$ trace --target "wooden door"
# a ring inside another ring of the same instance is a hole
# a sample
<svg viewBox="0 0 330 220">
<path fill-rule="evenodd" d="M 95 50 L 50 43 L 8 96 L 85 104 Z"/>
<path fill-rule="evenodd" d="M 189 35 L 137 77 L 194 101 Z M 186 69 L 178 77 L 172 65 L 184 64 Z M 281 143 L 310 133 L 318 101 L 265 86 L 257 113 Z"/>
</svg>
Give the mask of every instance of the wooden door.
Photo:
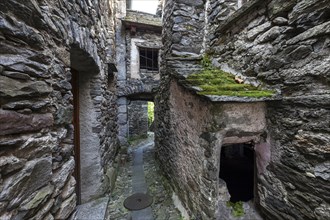
<svg viewBox="0 0 330 220">
<path fill-rule="evenodd" d="M 77 70 L 71 69 L 72 76 L 72 80 L 71 85 L 72 83 L 73 102 L 74 110 L 73 115 L 74 135 L 74 151 L 75 165 L 74 176 L 76 180 L 76 185 L 77 203 L 81 205 L 81 191 L 80 170 L 80 133 L 79 112 L 79 74 Z"/>
</svg>

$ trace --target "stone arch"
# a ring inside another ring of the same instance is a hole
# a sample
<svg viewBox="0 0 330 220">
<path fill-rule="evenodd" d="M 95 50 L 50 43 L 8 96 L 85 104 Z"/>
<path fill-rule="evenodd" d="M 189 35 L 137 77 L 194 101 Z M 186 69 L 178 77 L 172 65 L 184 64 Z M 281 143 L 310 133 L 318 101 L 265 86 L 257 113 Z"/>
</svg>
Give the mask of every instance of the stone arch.
<svg viewBox="0 0 330 220">
<path fill-rule="evenodd" d="M 100 105 L 100 93 L 101 81 L 99 80 L 100 74 L 100 67 L 90 53 L 81 48 L 79 44 L 73 44 L 70 49 L 70 58 L 72 73 L 72 83 L 74 96 L 74 100 L 75 142 L 75 159 L 76 163 L 75 170 L 75 174 L 77 181 L 77 193 L 79 202 L 84 203 L 103 194 L 103 168 L 101 164 L 101 146 L 99 134 L 101 124 L 99 120 L 101 103 Z"/>
<path fill-rule="evenodd" d="M 157 91 L 158 85 L 159 87 L 158 82 L 151 84 L 147 84 L 142 82 L 138 80 L 134 81 L 132 80 L 128 82 L 127 82 L 126 86 L 119 91 L 118 96 L 121 97 L 125 97 L 135 99 L 140 99 L 138 98 L 144 99 L 148 99 L 148 100 L 152 99 L 153 100 L 155 95 Z"/>
<path fill-rule="evenodd" d="M 147 84 L 139 80 L 131 80 L 126 82 L 125 86 L 121 87 L 118 93 L 118 97 L 119 97 L 118 101 L 119 111 L 118 115 L 119 133 L 119 139 L 121 144 L 123 145 L 127 144 L 127 139 L 129 136 L 129 126 L 130 128 L 129 121 L 129 106 L 132 102 L 149 101 L 153 102 L 158 88 L 158 82 Z"/>
</svg>

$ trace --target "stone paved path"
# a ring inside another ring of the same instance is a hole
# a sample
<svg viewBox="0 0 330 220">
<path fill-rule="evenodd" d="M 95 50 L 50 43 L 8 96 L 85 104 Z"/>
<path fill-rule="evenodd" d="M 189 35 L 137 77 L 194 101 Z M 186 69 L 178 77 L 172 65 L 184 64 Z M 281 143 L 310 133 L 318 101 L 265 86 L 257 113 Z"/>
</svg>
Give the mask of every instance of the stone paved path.
<svg viewBox="0 0 330 220">
<path fill-rule="evenodd" d="M 160 220 L 179 220 L 181 217 L 178 211 L 174 206 L 171 198 L 172 193 L 165 179 L 160 175 L 159 168 L 154 157 L 153 139 L 152 135 L 149 139 L 144 141 L 136 146 L 129 149 L 128 161 L 120 167 L 119 173 L 116 184 L 115 189 L 111 195 L 106 217 L 106 220 L 141 220 L 147 220 L 151 219 Z M 123 205 L 124 199 L 137 192 L 146 192 L 153 197 L 153 204 L 149 208 L 139 211 L 129 212 Z"/>
</svg>

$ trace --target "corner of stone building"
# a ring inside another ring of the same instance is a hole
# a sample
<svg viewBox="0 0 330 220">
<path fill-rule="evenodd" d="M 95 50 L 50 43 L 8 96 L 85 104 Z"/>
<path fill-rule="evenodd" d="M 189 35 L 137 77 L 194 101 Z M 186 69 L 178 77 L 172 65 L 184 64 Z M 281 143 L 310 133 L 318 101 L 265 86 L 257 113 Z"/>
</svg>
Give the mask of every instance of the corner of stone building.
<svg viewBox="0 0 330 220">
<path fill-rule="evenodd" d="M 174 89 L 177 79 L 176 75 L 186 76 L 198 69 L 189 62 L 201 56 L 199 48 L 194 46 L 196 42 L 205 42 L 206 51 L 212 58 L 217 67 L 224 68 L 244 77 L 249 83 L 260 82 L 278 91 L 283 95 L 283 99 L 265 101 L 264 103 L 220 104 L 209 113 L 215 118 L 210 123 L 213 131 L 219 130 L 219 145 L 235 141 L 243 142 L 252 140 L 256 142 L 255 148 L 257 160 L 258 178 L 256 204 L 265 218 L 328 218 L 326 205 L 328 174 L 324 169 L 328 166 L 325 156 L 327 152 L 327 132 L 323 132 L 327 126 L 323 119 L 327 119 L 329 99 L 327 92 L 330 88 L 322 83 L 327 74 L 328 42 L 327 32 L 324 28 L 328 26 L 329 19 L 322 16 L 329 8 L 322 0 L 309 5 L 307 1 L 293 2 L 270 1 L 264 2 L 256 0 L 250 1 L 239 9 L 236 1 L 210 1 L 207 14 L 208 36 L 203 38 L 201 28 L 197 31 L 189 26 L 199 27 L 203 23 L 198 10 L 194 5 L 201 1 L 167 1 L 163 15 L 164 23 L 163 39 L 164 43 L 163 59 L 167 62 L 162 63 L 160 93 L 157 97 L 158 104 L 156 142 L 159 160 L 169 162 L 161 168 L 172 184 L 180 199 L 190 215 L 196 214 L 198 209 L 208 203 L 207 196 L 194 205 L 188 205 L 194 199 L 187 200 L 188 195 L 203 185 L 189 180 L 190 176 L 194 175 L 198 168 L 189 171 L 192 161 L 198 163 L 200 156 L 204 153 L 199 149 L 204 145 L 209 147 L 204 156 L 215 154 L 207 143 L 194 141 L 195 134 L 192 128 L 198 129 L 204 123 L 183 127 L 195 119 L 190 111 L 191 106 L 197 107 L 196 100 L 188 102 L 190 95 L 182 90 Z M 254 104 L 261 112 L 250 109 L 248 116 L 239 117 L 240 109 L 247 109 Z M 218 162 L 208 163 L 205 172 L 211 175 Z M 197 24 L 193 24 L 182 16 L 192 16 Z M 254 114 L 250 122 L 255 122 L 252 127 L 244 120 Z M 319 15 L 319 18 L 312 21 L 307 19 L 312 14 Z M 209 181 L 210 176 L 203 182 L 214 184 L 219 180 Z M 180 153 L 185 148 L 185 157 L 180 158 Z M 228 106 L 236 106 L 235 114 L 229 113 L 234 109 Z M 255 128 L 253 132 L 246 130 L 245 127 Z M 193 47 L 196 51 L 186 48 L 186 44 Z M 309 198 L 312 203 L 306 203 L 304 198 Z M 218 185 L 215 192 L 224 188 Z M 185 8 L 189 8 L 191 13 L 185 13 Z M 198 156 L 194 157 L 194 151 L 199 152 Z M 263 130 L 257 127 L 262 124 Z M 177 175 L 182 172 L 183 178 Z M 235 117 L 240 119 L 237 124 Z M 203 117 L 201 113 L 197 118 Z"/>
<path fill-rule="evenodd" d="M 98 164 L 101 172 L 112 161 L 116 153 L 117 138 L 114 118 L 116 113 L 114 102 L 115 96 L 114 92 L 107 89 L 108 75 L 107 64 L 112 61 L 107 55 L 113 53 L 111 44 L 115 38 L 111 29 L 113 25 L 112 10 L 108 1 L 100 1 L 98 5 L 93 5 L 88 1 L 78 1 L 74 3 L 62 1 L 40 4 L 28 0 L 23 5 L 14 1 L 0 3 L 1 34 L 0 53 L 0 109 L 0 148 L 0 180 L 2 187 L 0 198 L 0 218 L 9 219 L 13 218 L 22 219 L 67 219 L 74 212 L 79 196 L 75 191 L 79 181 L 75 173 L 79 162 L 75 156 L 75 131 L 81 130 L 74 127 L 72 114 L 75 110 L 73 103 L 73 80 L 72 67 L 80 73 L 80 85 L 87 89 L 80 92 L 83 96 L 90 101 L 82 103 L 93 112 L 89 116 L 86 111 L 80 119 L 93 117 L 89 126 L 81 128 L 87 130 L 85 138 L 94 137 L 92 141 L 97 141 L 97 150 Z M 88 162 L 81 159 L 82 164 Z"/>
</svg>

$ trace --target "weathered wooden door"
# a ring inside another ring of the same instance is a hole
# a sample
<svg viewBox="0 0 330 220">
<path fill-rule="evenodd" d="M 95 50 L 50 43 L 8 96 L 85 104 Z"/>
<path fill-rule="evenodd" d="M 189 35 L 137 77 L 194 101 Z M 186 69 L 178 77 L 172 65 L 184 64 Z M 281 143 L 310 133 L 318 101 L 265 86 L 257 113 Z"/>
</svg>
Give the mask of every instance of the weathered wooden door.
<svg viewBox="0 0 330 220">
<path fill-rule="evenodd" d="M 77 203 L 80 204 L 81 202 L 81 191 L 80 170 L 80 133 L 79 112 L 79 74 L 77 70 L 71 69 L 72 77 L 72 82 L 73 102 L 74 110 L 73 114 L 74 134 L 74 150 L 75 166 L 74 175 L 77 183 L 76 184 Z"/>
</svg>

